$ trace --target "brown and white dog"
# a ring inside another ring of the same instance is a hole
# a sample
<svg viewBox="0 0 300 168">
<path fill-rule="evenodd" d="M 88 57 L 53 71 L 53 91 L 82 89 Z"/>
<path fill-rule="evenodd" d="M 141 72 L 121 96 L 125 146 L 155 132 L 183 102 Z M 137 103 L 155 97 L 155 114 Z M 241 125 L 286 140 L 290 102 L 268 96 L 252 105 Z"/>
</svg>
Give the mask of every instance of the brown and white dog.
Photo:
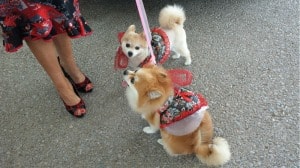
<svg viewBox="0 0 300 168">
<path fill-rule="evenodd" d="M 201 161 L 206 164 L 215 166 L 224 164 L 230 160 L 231 155 L 228 143 L 224 138 L 219 137 L 213 138 L 213 127 L 212 120 L 209 113 L 206 109 L 208 108 L 207 103 L 203 96 L 200 94 L 196 94 L 184 88 L 174 88 L 172 81 L 166 70 L 161 67 L 154 65 L 149 65 L 135 71 L 125 70 L 123 74 L 124 75 L 124 79 L 127 83 L 126 94 L 130 107 L 135 111 L 140 114 L 146 119 L 150 126 L 143 129 L 144 133 L 154 133 L 160 129 L 162 139 L 157 140 L 170 155 L 191 154 L 196 154 Z"/>
<path fill-rule="evenodd" d="M 173 53 L 172 58 L 180 58 L 178 57 L 183 56 L 186 58 L 185 65 L 190 65 L 192 61 L 191 58 L 186 39 L 186 33 L 184 29 L 184 24 L 186 17 L 184 11 L 182 7 L 178 5 L 168 5 L 160 11 L 159 20 L 160 28 L 164 31 L 168 38 L 170 49 Z M 121 39 L 121 47 L 123 52 L 129 59 L 129 66 L 134 68 L 141 67 L 140 65 L 150 54 L 150 52 L 146 40 L 144 33 L 137 33 L 136 30 L 135 25 L 130 25 Z"/>
</svg>

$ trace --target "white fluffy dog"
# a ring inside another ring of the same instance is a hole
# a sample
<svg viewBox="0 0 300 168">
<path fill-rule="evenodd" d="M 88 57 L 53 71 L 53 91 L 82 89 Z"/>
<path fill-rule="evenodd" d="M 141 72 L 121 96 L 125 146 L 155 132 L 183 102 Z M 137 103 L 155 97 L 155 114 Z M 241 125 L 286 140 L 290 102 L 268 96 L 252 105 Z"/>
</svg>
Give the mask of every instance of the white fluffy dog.
<svg viewBox="0 0 300 168">
<path fill-rule="evenodd" d="M 186 33 L 184 27 L 184 23 L 186 19 L 185 13 L 182 7 L 177 5 L 168 5 L 161 10 L 159 16 L 159 20 L 160 28 L 167 34 L 170 44 L 170 48 L 173 53 L 172 58 L 180 58 L 178 57 L 183 56 L 186 58 L 185 65 L 190 65 L 192 61 L 190 55 L 190 51 L 188 48 L 186 37 Z M 130 25 L 127 30 L 121 39 L 121 45 L 123 53 L 129 58 L 129 62 L 130 66 L 134 67 L 138 67 L 150 54 L 144 33 L 136 33 L 135 30 L 136 30 L 134 25 Z"/>
</svg>

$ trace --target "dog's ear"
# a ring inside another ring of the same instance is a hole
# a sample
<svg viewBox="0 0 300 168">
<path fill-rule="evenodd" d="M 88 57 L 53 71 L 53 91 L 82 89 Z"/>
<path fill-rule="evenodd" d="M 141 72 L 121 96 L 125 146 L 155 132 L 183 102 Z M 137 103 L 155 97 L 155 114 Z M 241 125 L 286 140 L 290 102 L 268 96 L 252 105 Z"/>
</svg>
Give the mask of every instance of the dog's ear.
<svg viewBox="0 0 300 168">
<path fill-rule="evenodd" d="M 156 90 L 152 90 L 148 92 L 148 96 L 151 100 L 154 99 L 158 98 L 162 96 L 162 93 L 160 91 Z"/>
<path fill-rule="evenodd" d="M 135 32 L 136 30 L 135 25 L 130 25 L 127 30 L 127 32 L 131 31 Z"/>
<path fill-rule="evenodd" d="M 144 32 L 141 32 L 140 35 L 142 38 L 146 40 L 146 36 Z"/>
<path fill-rule="evenodd" d="M 157 77 L 158 81 L 161 82 L 165 82 L 167 78 L 167 73 L 163 72 L 158 72 Z"/>
<path fill-rule="evenodd" d="M 161 78 L 166 78 L 167 77 L 167 73 L 163 72 L 159 72 L 158 76 Z"/>
</svg>

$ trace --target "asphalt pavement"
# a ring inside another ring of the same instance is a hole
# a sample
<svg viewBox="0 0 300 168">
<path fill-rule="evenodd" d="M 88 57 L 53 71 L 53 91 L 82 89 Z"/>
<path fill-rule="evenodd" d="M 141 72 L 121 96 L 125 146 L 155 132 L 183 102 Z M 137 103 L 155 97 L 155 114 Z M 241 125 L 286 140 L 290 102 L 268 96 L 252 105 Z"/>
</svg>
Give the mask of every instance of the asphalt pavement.
<svg viewBox="0 0 300 168">
<path fill-rule="evenodd" d="M 207 98 L 214 123 L 216 136 L 221 136 L 227 139 L 231 147 L 232 159 L 222 167 L 227 168 L 299 168 L 299 37 L 299 0 L 266 0 L 262 1 L 246 0 L 161 0 L 155 1 L 145 0 L 144 3 L 151 28 L 158 25 L 157 17 L 160 9 L 168 4 L 179 4 L 185 8 L 187 17 L 185 27 L 193 62 L 191 66 L 184 66 L 184 59 L 170 59 L 163 65 L 167 68 L 185 68 L 193 72 L 194 80 L 188 88 L 200 92 Z M 114 55 L 119 44 L 117 38 L 118 32 L 125 31 L 130 24 L 135 24 L 141 32 L 141 25 L 134 1 L 110 0 L 81 1 L 81 12 L 94 31 L 91 36 L 73 40 L 75 56 L 78 64 L 84 73 L 88 75 L 95 85 L 94 92 L 87 94 L 81 94 L 86 103 L 88 112 L 84 118 L 78 119 L 68 113 L 48 77 L 31 53 L 26 45 L 17 52 L 10 54 L 5 52 L 2 46 L 0 53 L 0 168 L 141 168 L 183 168 L 206 167 L 193 155 L 170 157 L 156 140 L 160 137 L 159 133 L 151 135 L 145 134 L 141 129 L 148 124 L 129 108 L 121 85 L 122 71 L 114 69 Z"/>
</svg>

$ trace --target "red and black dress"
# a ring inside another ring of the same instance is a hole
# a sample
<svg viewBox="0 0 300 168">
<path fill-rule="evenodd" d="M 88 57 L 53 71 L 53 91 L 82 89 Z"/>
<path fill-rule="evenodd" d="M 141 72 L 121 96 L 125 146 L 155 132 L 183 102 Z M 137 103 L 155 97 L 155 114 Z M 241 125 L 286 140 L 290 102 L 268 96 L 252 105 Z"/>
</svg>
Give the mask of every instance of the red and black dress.
<svg viewBox="0 0 300 168">
<path fill-rule="evenodd" d="M 160 115 L 160 128 L 165 130 L 169 133 L 176 136 L 182 136 L 191 133 L 197 129 L 201 122 L 203 118 L 205 111 L 209 108 L 206 99 L 199 93 L 195 93 L 187 89 L 183 88 L 174 88 L 174 96 L 170 96 L 162 108 L 157 111 Z"/>
<path fill-rule="evenodd" d="M 91 34 L 92 30 L 81 15 L 79 8 L 79 4 L 78 0 L 0 0 L 0 25 L 2 29 L 3 43 L 4 47 L 7 52 L 12 52 L 16 51 L 21 47 L 23 43 L 23 39 L 29 39 L 33 40 L 38 39 L 50 40 L 55 35 L 63 33 L 67 33 L 71 38 L 75 38 L 85 36 Z"/>
</svg>

